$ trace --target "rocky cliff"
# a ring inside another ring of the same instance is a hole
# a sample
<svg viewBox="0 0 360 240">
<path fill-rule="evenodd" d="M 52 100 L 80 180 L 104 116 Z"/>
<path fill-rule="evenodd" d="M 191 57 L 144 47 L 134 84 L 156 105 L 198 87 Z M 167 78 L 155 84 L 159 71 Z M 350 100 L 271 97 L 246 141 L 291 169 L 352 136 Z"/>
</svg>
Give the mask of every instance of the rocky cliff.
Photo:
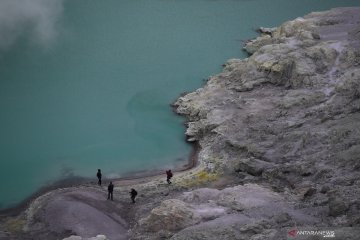
<svg viewBox="0 0 360 240">
<path fill-rule="evenodd" d="M 325 12 L 314 13 L 285 23 L 279 27 L 270 29 L 260 28 L 261 36 L 247 43 L 244 48 L 251 55 L 244 60 L 232 59 L 227 62 L 222 73 L 209 78 L 207 84 L 202 88 L 179 99 L 176 103 L 178 112 L 188 117 L 189 121 L 186 133 L 189 141 L 198 141 L 202 149 L 199 155 L 200 164 L 209 172 L 235 175 L 243 183 L 256 183 L 267 186 L 285 196 L 290 196 L 298 209 L 311 209 L 311 215 L 322 219 L 314 226 L 343 226 L 352 227 L 360 225 L 360 187 L 360 49 L 360 8 L 341 8 Z M 300 222 L 293 219 L 298 227 Z"/>
<path fill-rule="evenodd" d="M 206 86 L 181 98 L 176 102 L 178 112 L 187 116 L 189 120 L 187 132 L 190 141 L 199 141 L 202 148 L 200 155 L 200 163 L 210 172 L 221 172 L 227 174 L 235 174 L 245 182 L 257 182 L 269 184 L 276 191 L 285 192 L 297 197 L 301 203 L 319 208 L 325 206 L 329 207 L 330 223 L 342 215 L 341 224 L 350 226 L 360 224 L 359 209 L 360 128 L 360 8 L 341 8 L 325 12 L 314 13 L 285 23 L 278 28 L 268 29 L 261 28 L 262 36 L 247 43 L 244 48 L 250 54 L 248 58 L 242 60 L 234 59 L 227 62 L 222 73 L 209 78 Z"/>
<path fill-rule="evenodd" d="M 360 8 L 338 8 L 326 12 L 312 13 L 304 17 L 287 22 L 276 28 L 260 28 L 261 36 L 247 43 L 244 48 L 250 55 L 245 59 L 232 59 L 225 64 L 223 72 L 209 78 L 205 86 L 178 99 L 175 104 L 178 113 L 186 116 L 188 141 L 197 142 L 201 149 L 198 155 L 198 165 L 192 170 L 175 174 L 173 183 L 169 186 L 162 177 L 115 183 L 115 201 L 110 203 L 105 198 L 106 188 L 95 189 L 91 186 L 82 186 L 54 191 L 35 200 L 24 214 L 3 220 L 0 235 L 9 239 L 57 239 L 64 237 L 68 239 L 107 239 L 97 234 L 105 234 L 110 239 L 170 239 L 174 240 L 197 239 L 235 240 L 287 239 L 289 230 L 322 230 L 335 231 L 335 239 L 358 239 L 360 232 L 360 160 Z M 130 188 L 136 188 L 139 193 L 136 204 L 131 205 L 128 193 Z"/>
</svg>

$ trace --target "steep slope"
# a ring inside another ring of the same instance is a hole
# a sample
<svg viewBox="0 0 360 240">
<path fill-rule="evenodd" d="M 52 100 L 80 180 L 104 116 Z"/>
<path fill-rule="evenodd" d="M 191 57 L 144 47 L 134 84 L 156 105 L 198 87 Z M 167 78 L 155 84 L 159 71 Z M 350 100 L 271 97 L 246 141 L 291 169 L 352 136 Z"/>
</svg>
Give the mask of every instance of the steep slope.
<svg viewBox="0 0 360 240">
<path fill-rule="evenodd" d="M 190 141 L 198 141 L 202 149 L 199 155 L 201 164 L 210 172 L 220 172 L 224 174 L 235 174 L 245 182 L 255 182 L 269 185 L 278 192 L 284 192 L 296 197 L 302 205 L 326 208 L 330 217 L 326 220 L 330 224 L 345 226 L 360 225 L 359 210 L 360 178 L 360 8 L 340 8 L 325 12 L 314 13 L 285 23 L 278 28 L 268 29 L 261 28 L 262 36 L 247 43 L 244 48 L 252 55 L 243 60 L 234 59 L 227 62 L 222 73 L 210 78 L 204 87 L 179 99 L 175 104 L 179 113 L 189 118 L 187 133 Z"/>
</svg>

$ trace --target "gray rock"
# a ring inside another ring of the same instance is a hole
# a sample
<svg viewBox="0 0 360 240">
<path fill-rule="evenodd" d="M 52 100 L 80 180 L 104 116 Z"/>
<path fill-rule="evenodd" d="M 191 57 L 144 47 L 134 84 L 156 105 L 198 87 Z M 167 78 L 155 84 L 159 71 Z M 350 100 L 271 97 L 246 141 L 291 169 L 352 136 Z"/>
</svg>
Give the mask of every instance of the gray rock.
<svg viewBox="0 0 360 240">
<path fill-rule="evenodd" d="M 314 195 L 316 192 L 317 191 L 316 188 L 312 187 L 309 187 L 305 193 L 304 194 L 305 199 L 306 197 L 310 197 Z"/>
<path fill-rule="evenodd" d="M 201 126 L 194 136 L 201 146 L 199 161 L 203 166 L 211 166 L 211 172 L 242 173 L 241 182 L 262 182 L 281 192 L 288 188 L 287 194 L 297 201 L 301 201 L 302 206 L 317 206 L 318 211 L 325 215 L 323 208 L 330 207 L 330 216 L 339 216 L 347 211 L 349 203 L 360 195 L 360 189 L 358 185 L 360 164 L 358 160 L 360 136 L 360 74 L 359 70 L 360 58 L 360 36 L 358 32 L 360 20 L 360 8 L 341 8 L 319 13 L 314 13 L 285 23 L 274 29 L 263 29 L 263 34 L 245 45 L 245 49 L 252 55 L 242 60 L 231 59 L 225 66 L 223 72 L 210 78 L 205 86 L 192 93 L 181 97 L 177 102 L 179 113 L 185 114 L 194 126 Z M 224 201 L 223 207 L 237 206 L 238 211 L 245 211 L 242 202 Z M 342 201 L 328 199 L 324 194 L 335 188 Z M 228 113 L 226 119 L 224 112 Z"/>
<path fill-rule="evenodd" d="M 108 240 L 108 238 L 104 235 L 98 235 L 95 237 L 87 238 L 83 238 L 79 236 L 73 235 L 67 238 L 62 239 L 65 240 Z"/>
<path fill-rule="evenodd" d="M 83 238 L 79 236 L 78 236 L 73 235 L 69 237 L 67 238 L 62 239 L 64 240 L 83 240 Z"/>
<path fill-rule="evenodd" d="M 349 204 L 342 199 L 343 198 L 337 197 L 330 197 L 329 200 L 329 215 L 333 217 L 335 217 L 346 214 L 346 213 L 349 208 Z"/>
<path fill-rule="evenodd" d="M 156 232 L 161 230 L 174 231 L 178 231 L 184 228 L 200 222 L 200 216 L 195 213 L 188 205 L 181 201 L 176 199 L 169 199 L 162 202 L 160 206 L 153 209 L 148 217 L 141 219 L 139 223 L 142 227 L 148 231 L 152 232 Z"/>
<path fill-rule="evenodd" d="M 329 185 L 324 185 L 324 187 L 323 185 L 320 191 L 320 192 L 324 194 L 325 193 L 326 193 L 331 189 Z"/>
<path fill-rule="evenodd" d="M 240 171 L 246 172 L 252 175 L 257 176 L 261 175 L 264 170 L 265 169 L 270 167 L 271 165 L 271 164 L 264 161 L 259 160 L 257 159 L 252 158 L 248 159 L 241 159 L 235 167 L 235 171 L 239 172 Z"/>
</svg>

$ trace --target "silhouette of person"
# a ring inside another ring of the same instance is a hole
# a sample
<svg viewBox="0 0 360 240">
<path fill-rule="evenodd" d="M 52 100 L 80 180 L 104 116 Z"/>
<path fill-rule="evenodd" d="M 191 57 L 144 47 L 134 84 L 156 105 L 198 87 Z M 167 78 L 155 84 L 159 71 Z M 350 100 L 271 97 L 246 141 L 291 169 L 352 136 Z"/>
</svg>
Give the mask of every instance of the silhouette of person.
<svg viewBox="0 0 360 240">
<path fill-rule="evenodd" d="M 98 185 L 101 186 L 102 181 L 101 183 L 102 174 L 100 169 L 98 169 L 98 171 L 96 175 L 98 179 Z"/>
<path fill-rule="evenodd" d="M 130 192 L 132 202 L 135 203 L 135 199 L 137 195 L 137 191 L 136 190 L 132 188 Z"/>
<path fill-rule="evenodd" d="M 111 199 L 113 202 L 113 192 L 114 186 L 111 181 L 110 184 L 108 186 L 108 199 Z"/>
<path fill-rule="evenodd" d="M 173 176 L 172 172 L 170 171 L 172 170 L 168 170 L 166 171 L 167 179 L 168 184 L 171 184 L 171 181 L 170 181 Z"/>
</svg>

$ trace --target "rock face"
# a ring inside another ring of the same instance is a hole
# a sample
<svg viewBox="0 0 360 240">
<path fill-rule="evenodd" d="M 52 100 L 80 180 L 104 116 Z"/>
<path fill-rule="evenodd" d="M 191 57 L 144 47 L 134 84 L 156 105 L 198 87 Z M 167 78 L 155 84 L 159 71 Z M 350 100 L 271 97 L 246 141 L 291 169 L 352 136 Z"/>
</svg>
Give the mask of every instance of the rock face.
<svg viewBox="0 0 360 240">
<path fill-rule="evenodd" d="M 163 201 L 160 206 L 152 210 L 149 216 L 140 220 L 140 224 L 136 231 L 138 232 L 145 231 L 140 236 L 146 235 L 149 239 L 157 239 L 159 232 L 166 233 L 167 237 L 173 239 L 248 239 L 255 234 L 266 234 L 267 237 L 272 235 L 277 236 L 282 233 L 279 229 L 291 226 L 294 224 L 298 226 L 311 226 L 322 221 L 317 217 L 312 216 L 302 210 L 294 208 L 290 202 L 280 195 L 268 189 L 255 184 L 246 184 L 242 186 L 231 187 L 220 190 L 205 188 L 201 188 L 193 191 L 185 192 L 176 199 L 172 199 Z M 138 239 L 147 239 L 139 237 Z"/>
<path fill-rule="evenodd" d="M 83 238 L 79 236 L 71 235 L 73 236 L 71 236 L 67 238 L 62 239 L 65 240 L 110 240 L 104 235 L 98 235 L 95 237 L 87 238 Z"/>
<path fill-rule="evenodd" d="M 140 221 L 143 228 L 147 229 L 149 231 L 153 232 L 157 232 L 161 230 L 173 231 L 177 231 L 194 224 L 197 224 L 200 220 L 199 216 L 188 206 L 183 202 L 179 200 L 175 199 L 170 199 L 162 202 L 160 206 L 152 210 L 150 215 L 146 218 Z"/>
<path fill-rule="evenodd" d="M 203 88 L 179 98 L 176 103 L 178 112 L 188 117 L 189 123 L 186 133 L 192 141 L 198 141 L 202 149 L 199 155 L 201 164 L 209 172 L 221 172 L 227 174 L 236 174 L 245 182 L 269 183 L 279 191 L 287 191 L 308 206 L 323 206 L 329 208 L 328 215 L 335 217 L 343 216 L 342 225 L 347 226 L 359 225 L 359 205 L 355 201 L 360 195 L 360 158 L 360 8 L 340 8 L 325 12 L 314 13 L 285 23 L 277 28 L 261 30 L 262 36 L 246 44 L 244 48 L 251 56 L 243 60 L 235 59 L 229 60 L 225 66 L 223 72 L 210 78 Z M 336 198 L 325 193 L 330 190 Z"/>
</svg>

